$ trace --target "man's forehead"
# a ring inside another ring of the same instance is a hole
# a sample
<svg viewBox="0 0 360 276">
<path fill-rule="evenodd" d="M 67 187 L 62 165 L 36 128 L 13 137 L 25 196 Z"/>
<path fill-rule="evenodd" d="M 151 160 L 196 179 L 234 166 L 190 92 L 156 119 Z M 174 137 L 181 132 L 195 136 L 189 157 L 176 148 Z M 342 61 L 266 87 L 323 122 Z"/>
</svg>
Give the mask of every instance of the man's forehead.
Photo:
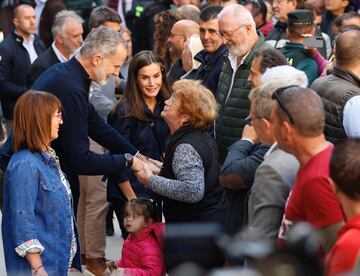
<svg viewBox="0 0 360 276">
<path fill-rule="evenodd" d="M 35 14 L 35 10 L 31 7 L 26 6 L 22 7 L 19 7 L 19 9 L 17 13 L 17 18 L 28 16 L 36 15 Z"/>
<path fill-rule="evenodd" d="M 218 28 L 219 24 L 218 23 L 218 19 L 216 18 L 214 19 L 213 19 L 206 21 L 201 21 L 200 19 L 199 24 L 200 28 Z"/>
</svg>

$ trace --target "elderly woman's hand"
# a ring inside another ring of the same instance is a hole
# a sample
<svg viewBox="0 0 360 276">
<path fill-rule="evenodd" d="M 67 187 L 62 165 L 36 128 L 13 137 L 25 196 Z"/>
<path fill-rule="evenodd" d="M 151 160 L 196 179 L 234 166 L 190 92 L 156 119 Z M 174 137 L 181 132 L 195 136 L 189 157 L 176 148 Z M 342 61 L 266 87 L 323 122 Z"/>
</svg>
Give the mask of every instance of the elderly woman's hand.
<svg viewBox="0 0 360 276">
<path fill-rule="evenodd" d="M 160 173 L 163 163 L 159 161 L 154 159 L 148 158 L 147 163 L 149 167 L 153 174 L 158 175 Z"/>
<path fill-rule="evenodd" d="M 144 185 L 146 187 L 147 187 L 149 183 L 149 179 L 153 174 L 151 170 L 148 165 L 149 164 L 144 164 L 143 169 L 139 171 L 135 172 L 135 176 L 136 176 L 138 181 Z"/>
</svg>

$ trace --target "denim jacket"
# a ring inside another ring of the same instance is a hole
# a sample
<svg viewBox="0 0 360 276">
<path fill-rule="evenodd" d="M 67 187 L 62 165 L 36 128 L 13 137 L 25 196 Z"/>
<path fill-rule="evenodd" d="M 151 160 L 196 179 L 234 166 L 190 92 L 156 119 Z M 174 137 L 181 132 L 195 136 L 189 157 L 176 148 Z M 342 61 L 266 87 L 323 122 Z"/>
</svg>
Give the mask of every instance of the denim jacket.
<svg viewBox="0 0 360 276">
<path fill-rule="evenodd" d="M 42 262 L 49 275 L 67 275 L 68 266 L 72 236 L 72 219 L 75 225 L 71 201 L 70 203 L 66 189 L 61 180 L 56 164 L 56 160 L 44 152 L 40 152 L 32 153 L 27 150 L 22 150 L 13 155 L 7 168 L 4 181 L 4 199 L 2 225 L 2 233 L 6 267 L 8 275 L 31 275 L 31 269 L 30 265 L 25 257 L 21 257 L 16 253 L 15 248 L 27 241 L 37 239 L 41 244 L 45 248 L 41 255 Z M 81 271 L 80 254 L 79 246 L 77 246 L 77 252 L 73 260 L 72 268 L 73 267 Z M 75 234 L 77 238 L 77 232 L 75 228 Z M 77 244 L 79 245 L 78 237 Z"/>
</svg>

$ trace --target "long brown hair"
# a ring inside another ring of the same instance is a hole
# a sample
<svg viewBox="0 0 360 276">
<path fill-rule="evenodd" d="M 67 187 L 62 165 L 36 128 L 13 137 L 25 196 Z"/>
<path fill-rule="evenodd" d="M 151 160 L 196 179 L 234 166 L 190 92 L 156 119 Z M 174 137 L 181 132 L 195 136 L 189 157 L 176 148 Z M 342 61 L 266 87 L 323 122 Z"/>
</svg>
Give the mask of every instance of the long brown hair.
<svg viewBox="0 0 360 276">
<path fill-rule="evenodd" d="M 55 96 L 47 92 L 30 90 L 22 95 L 17 101 L 14 110 L 13 132 L 12 141 L 12 148 L 15 153 L 23 149 L 27 149 L 32 152 L 36 152 L 43 151 L 49 148 L 51 137 L 51 128 L 52 116 L 55 111 L 61 108 L 60 100 Z"/>
<path fill-rule="evenodd" d="M 171 94 L 171 89 L 169 84 L 167 80 L 166 73 L 162 59 L 157 55 L 150 51 L 141 51 L 134 56 L 131 61 L 129 66 L 128 75 L 124 96 L 116 106 L 114 110 L 117 110 L 120 103 L 125 103 L 125 117 L 134 117 L 142 121 L 147 121 L 149 120 L 145 113 L 146 107 L 147 107 L 141 91 L 137 83 L 138 72 L 144 67 L 155 63 L 160 65 L 162 77 L 162 84 L 158 96 L 164 101 L 170 98 Z"/>
</svg>

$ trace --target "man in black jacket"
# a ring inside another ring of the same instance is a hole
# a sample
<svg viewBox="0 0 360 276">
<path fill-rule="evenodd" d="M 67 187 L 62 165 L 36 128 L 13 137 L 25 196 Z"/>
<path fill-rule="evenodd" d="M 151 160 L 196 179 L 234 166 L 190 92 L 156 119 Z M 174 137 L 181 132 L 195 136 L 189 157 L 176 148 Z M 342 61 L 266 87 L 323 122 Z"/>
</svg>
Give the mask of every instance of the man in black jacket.
<svg viewBox="0 0 360 276">
<path fill-rule="evenodd" d="M 28 75 L 30 64 L 37 58 L 39 54 L 45 50 L 45 46 L 35 34 L 36 29 L 35 12 L 31 6 L 27 5 L 19 5 L 14 11 L 14 16 L 13 21 L 15 28 L 13 32 L 6 37 L 4 41 L 0 45 L 0 97 L 3 113 L 6 120 L 7 128 L 11 128 L 13 116 L 13 109 L 18 98 L 28 90 Z"/>
<path fill-rule="evenodd" d="M 142 163 L 138 158 L 133 157 L 138 151 L 130 144 L 115 130 L 108 125 L 98 114 L 89 102 L 89 90 L 92 79 L 102 85 L 107 82 L 110 76 L 119 74 L 120 67 L 126 57 L 126 43 L 119 32 L 105 27 L 99 27 L 88 35 L 82 46 L 78 55 L 67 62 L 56 64 L 42 74 L 34 84 L 32 89 L 47 91 L 57 96 L 62 101 L 63 115 L 63 124 L 60 129 L 58 139 L 52 144 L 58 155 L 61 163 L 71 185 L 74 197 L 74 206 L 76 210 L 79 193 L 79 182 L 78 175 L 111 175 L 115 177 L 127 167 L 135 167 L 139 170 Z M 88 136 L 102 146 L 118 154 L 98 154 L 91 151 Z M 106 270 L 104 255 L 98 257 L 99 264 Z"/>
<path fill-rule="evenodd" d="M 201 65 L 196 71 L 195 79 L 202 80 L 202 84 L 212 91 L 214 95 L 216 95 L 218 84 L 219 77 L 221 72 L 224 61 L 225 56 L 228 51 L 227 47 L 223 44 L 223 40 L 219 32 L 218 21 L 217 16 L 223 8 L 219 6 L 212 6 L 208 7 L 201 11 L 200 16 L 200 20 L 199 24 L 200 28 L 200 38 L 203 45 L 204 49 L 193 58 L 201 63 Z"/>
<path fill-rule="evenodd" d="M 58 13 L 55 18 L 54 23 L 52 27 L 52 32 L 54 39 L 54 41 L 50 47 L 42 53 L 39 56 L 30 67 L 29 82 L 30 86 L 34 83 L 39 76 L 50 67 L 55 64 L 61 62 L 65 62 L 69 60 L 73 54 L 81 45 L 83 41 L 82 34 L 83 36 L 83 30 L 82 23 L 84 22 L 82 18 L 73 11 L 64 10 Z"/>
</svg>

